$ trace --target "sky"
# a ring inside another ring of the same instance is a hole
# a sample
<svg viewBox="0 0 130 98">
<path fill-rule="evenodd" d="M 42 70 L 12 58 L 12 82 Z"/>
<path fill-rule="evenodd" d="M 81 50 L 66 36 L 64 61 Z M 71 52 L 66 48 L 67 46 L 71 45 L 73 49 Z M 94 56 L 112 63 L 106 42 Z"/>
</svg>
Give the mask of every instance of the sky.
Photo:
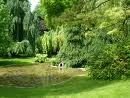
<svg viewBox="0 0 130 98">
<path fill-rule="evenodd" d="M 37 5 L 40 1 L 41 0 L 29 0 L 31 4 L 31 11 L 33 11 Z"/>
</svg>

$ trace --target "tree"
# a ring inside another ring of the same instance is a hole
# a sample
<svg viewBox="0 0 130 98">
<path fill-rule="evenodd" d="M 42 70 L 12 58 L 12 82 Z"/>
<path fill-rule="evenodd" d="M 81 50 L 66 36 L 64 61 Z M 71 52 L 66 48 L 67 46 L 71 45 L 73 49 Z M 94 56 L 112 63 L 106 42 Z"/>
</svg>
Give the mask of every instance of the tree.
<svg viewBox="0 0 130 98">
<path fill-rule="evenodd" d="M 3 0 L 0 0 L 0 55 L 4 55 L 7 50 L 7 49 L 10 44 L 11 39 L 10 35 L 11 35 L 9 32 L 8 27 L 10 23 L 10 18 L 9 11 L 7 7 L 4 3 Z"/>
<path fill-rule="evenodd" d="M 17 0 L 9 0 L 11 1 L 7 1 L 7 4 L 10 9 L 10 13 L 12 17 L 12 23 L 11 27 L 13 36 L 13 40 L 16 41 L 22 41 L 24 39 L 24 35 L 23 22 L 25 14 L 23 8 L 22 9 L 23 5 L 23 1 Z"/>
<path fill-rule="evenodd" d="M 79 23 L 75 23 L 74 21 L 74 24 L 70 25 L 72 26 L 68 28 L 67 33 L 66 39 L 63 44 L 63 45 L 60 50 L 58 54 L 58 57 L 59 61 L 63 60 L 66 64 L 67 66 L 72 67 L 84 67 L 86 63 L 85 50 L 86 52 L 85 47 L 85 42 L 84 27 Z"/>
<path fill-rule="evenodd" d="M 130 43 L 129 45 L 130 37 L 129 39 L 130 33 L 130 0 L 59 0 L 61 1 L 53 0 L 41 0 L 40 4 L 40 8 L 41 14 L 46 18 L 44 19 L 48 22 L 48 26 L 52 29 L 56 29 L 58 25 L 59 26 L 66 26 L 67 30 L 65 35 L 65 39 L 61 48 L 58 54 L 58 60 L 64 60 L 67 66 L 75 67 L 90 66 L 90 74 L 93 78 L 98 79 L 120 79 L 123 77 L 127 77 L 130 69 L 129 64 L 130 60 L 129 53 L 129 49 Z M 86 33 L 82 35 L 82 26 L 76 26 L 77 21 L 80 21 L 80 25 L 84 25 L 84 33 Z M 75 25 L 72 25 L 73 22 Z M 60 10 L 56 9 L 60 8 Z"/>
</svg>

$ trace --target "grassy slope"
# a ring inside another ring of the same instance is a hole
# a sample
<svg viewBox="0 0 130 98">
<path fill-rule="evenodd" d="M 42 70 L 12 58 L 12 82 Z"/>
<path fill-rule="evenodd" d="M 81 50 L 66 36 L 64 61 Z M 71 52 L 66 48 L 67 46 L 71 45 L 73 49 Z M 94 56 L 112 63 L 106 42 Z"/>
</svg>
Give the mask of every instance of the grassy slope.
<svg viewBox="0 0 130 98">
<path fill-rule="evenodd" d="M 130 80 L 112 81 L 111 82 L 109 81 L 93 80 L 87 77 L 83 76 L 78 76 L 64 83 L 56 85 L 46 87 L 34 88 L 24 88 L 6 87 L 4 86 L 3 88 L 1 85 L 0 90 L 0 98 L 130 98 L 130 92 L 129 94 L 130 88 Z"/>
</svg>

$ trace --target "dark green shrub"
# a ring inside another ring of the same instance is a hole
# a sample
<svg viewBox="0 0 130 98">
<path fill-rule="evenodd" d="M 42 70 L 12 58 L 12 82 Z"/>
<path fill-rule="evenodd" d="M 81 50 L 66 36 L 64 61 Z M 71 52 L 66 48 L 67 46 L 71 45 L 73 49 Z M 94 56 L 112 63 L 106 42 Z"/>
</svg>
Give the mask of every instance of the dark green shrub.
<svg viewBox="0 0 130 98">
<path fill-rule="evenodd" d="M 122 52 L 126 51 L 126 50 L 114 44 L 109 44 L 105 46 L 104 47 L 97 57 L 94 60 L 92 64 L 93 64 L 90 68 L 90 75 L 95 79 L 111 80 L 112 79 L 121 79 L 125 77 L 128 77 L 130 68 L 129 63 L 130 59 L 129 61 L 130 58 L 128 58 L 128 60 L 125 60 L 126 57 L 127 59 L 126 55 L 126 53 L 123 53 L 125 58 L 121 58 L 124 57 L 120 55 L 122 55 L 121 51 L 124 51 Z M 129 52 L 130 54 L 130 49 Z"/>
<path fill-rule="evenodd" d="M 66 37 L 65 37 L 66 39 L 63 44 L 63 45 L 60 50 L 58 54 L 58 58 L 60 62 L 61 60 L 65 62 L 66 66 L 73 67 L 84 67 L 84 66 L 86 62 L 86 58 L 85 55 L 86 57 L 85 52 L 86 54 L 85 42 L 84 44 L 85 40 L 84 27 L 80 26 L 82 25 L 78 23 L 70 26 L 69 24 L 69 26 L 66 33 Z"/>
<path fill-rule="evenodd" d="M 128 39 L 126 43 L 119 44 L 118 53 L 119 57 L 119 61 L 121 61 L 118 63 L 123 64 L 125 65 L 122 67 L 126 68 L 123 70 L 125 71 L 124 74 L 127 78 L 128 77 L 130 76 L 130 42 Z"/>
<path fill-rule="evenodd" d="M 11 35 L 8 29 L 9 27 L 10 22 L 11 24 L 10 19 L 11 17 L 10 16 L 9 9 L 8 11 L 7 4 L 6 6 L 3 0 L 0 0 L 0 56 L 5 56 L 5 55 L 7 51 L 8 47 L 10 47 L 12 40 L 11 41 L 11 36 L 9 35 Z"/>
</svg>

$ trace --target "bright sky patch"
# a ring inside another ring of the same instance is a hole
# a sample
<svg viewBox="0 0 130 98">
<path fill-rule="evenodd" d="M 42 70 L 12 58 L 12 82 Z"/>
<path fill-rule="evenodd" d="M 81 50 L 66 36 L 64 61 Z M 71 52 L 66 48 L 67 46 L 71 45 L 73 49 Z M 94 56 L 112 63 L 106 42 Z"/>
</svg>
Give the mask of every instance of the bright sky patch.
<svg viewBox="0 0 130 98">
<path fill-rule="evenodd" d="M 31 4 L 31 11 L 33 11 L 38 4 L 40 0 L 29 0 L 29 1 Z"/>
</svg>

